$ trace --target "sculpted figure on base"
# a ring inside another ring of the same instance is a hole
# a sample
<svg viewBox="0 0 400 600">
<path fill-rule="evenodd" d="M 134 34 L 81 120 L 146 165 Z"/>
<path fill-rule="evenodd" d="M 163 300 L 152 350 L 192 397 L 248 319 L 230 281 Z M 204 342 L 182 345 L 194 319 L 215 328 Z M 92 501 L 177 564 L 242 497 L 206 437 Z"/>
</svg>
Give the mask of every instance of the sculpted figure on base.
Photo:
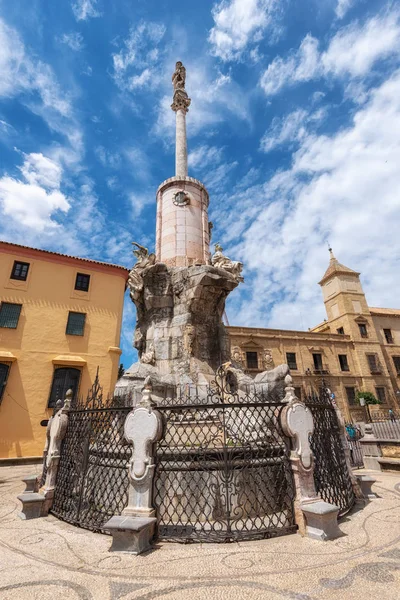
<svg viewBox="0 0 400 600">
<path fill-rule="evenodd" d="M 130 290 L 130 296 L 135 303 L 139 300 L 143 287 L 143 273 L 146 268 L 155 264 L 156 256 L 152 252 L 150 255 L 148 249 L 133 241 L 131 245 L 137 246 L 137 249 L 133 249 L 133 253 L 137 259 L 136 263 L 133 267 L 129 274 L 128 281 L 128 286 Z"/>
<path fill-rule="evenodd" d="M 238 282 L 242 282 L 245 280 L 241 274 L 243 268 L 243 264 L 238 261 L 233 261 L 227 257 L 223 253 L 223 249 L 218 242 L 215 246 L 215 252 L 211 260 L 213 267 L 224 269 L 233 275 Z"/>
</svg>

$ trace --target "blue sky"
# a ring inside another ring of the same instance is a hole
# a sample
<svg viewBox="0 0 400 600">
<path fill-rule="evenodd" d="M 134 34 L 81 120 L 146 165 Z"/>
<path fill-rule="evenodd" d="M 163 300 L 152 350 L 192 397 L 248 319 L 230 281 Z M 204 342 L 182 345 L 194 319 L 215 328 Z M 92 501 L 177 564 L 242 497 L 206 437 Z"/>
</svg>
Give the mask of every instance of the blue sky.
<svg viewBox="0 0 400 600">
<path fill-rule="evenodd" d="M 311 327 L 326 317 L 318 282 L 328 263 L 327 241 L 341 262 L 361 272 L 370 306 L 399 307 L 400 193 L 400 9 L 398 3 L 379 0 L 234 0 L 177 3 L 171 0 L 12 0 L 0 0 L 0 239 L 129 266 L 133 263 L 130 243 L 134 240 L 153 248 L 155 228 L 155 192 L 160 182 L 174 174 L 174 115 L 169 107 L 172 94 L 171 77 L 176 59 L 183 61 L 187 69 L 187 90 L 193 101 L 187 119 L 189 142 L 189 174 L 203 180 L 211 195 L 210 216 L 214 223 L 213 240 L 221 242 L 227 255 L 245 264 L 245 282 L 228 299 L 227 311 L 230 324 L 298 329 Z M 124 365 L 128 366 L 136 356 L 131 346 L 135 316 L 134 308 L 127 297 L 122 340 Z"/>
</svg>

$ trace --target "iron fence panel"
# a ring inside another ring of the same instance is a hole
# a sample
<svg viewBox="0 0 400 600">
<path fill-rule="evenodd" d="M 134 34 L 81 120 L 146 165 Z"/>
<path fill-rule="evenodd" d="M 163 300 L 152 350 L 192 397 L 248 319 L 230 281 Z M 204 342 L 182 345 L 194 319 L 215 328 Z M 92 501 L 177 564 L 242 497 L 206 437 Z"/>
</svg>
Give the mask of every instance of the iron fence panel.
<svg viewBox="0 0 400 600">
<path fill-rule="evenodd" d="M 105 522 L 115 514 L 120 514 L 128 502 L 128 463 L 131 456 L 131 446 L 123 439 L 123 425 L 130 408 L 107 408 L 91 410 L 71 410 L 69 414 L 69 422 L 62 448 L 54 500 L 51 512 L 56 516 L 73 524 L 96 531 L 101 531 Z"/>
<path fill-rule="evenodd" d="M 157 535 L 159 539 L 187 542 L 224 542 L 267 538 L 296 531 L 293 507 L 294 492 L 288 444 L 280 428 L 279 417 L 283 404 L 266 400 L 252 395 L 244 400 L 234 396 L 213 396 L 213 403 L 157 407 L 163 415 L 165 425 L 163 438 L 157 447 L 154 498 L 158 521 Z"/>
<path fill-rule="evenodd" d="M 355 502 L 355 498 L 347 466 L 344 449 L 341 437 L 340 427 L 336 411 L 324 385 L 319 394 L 312 394 L 306 397 L 305 403 L 311 410 L 314 420 L 314 431 L 310 438 L 310 443 L 315 459 L 314 479 L 317 493 L 326 501 L 339 507 L 339 515 L 343 515 L 350 510 Z"/>
</svg>

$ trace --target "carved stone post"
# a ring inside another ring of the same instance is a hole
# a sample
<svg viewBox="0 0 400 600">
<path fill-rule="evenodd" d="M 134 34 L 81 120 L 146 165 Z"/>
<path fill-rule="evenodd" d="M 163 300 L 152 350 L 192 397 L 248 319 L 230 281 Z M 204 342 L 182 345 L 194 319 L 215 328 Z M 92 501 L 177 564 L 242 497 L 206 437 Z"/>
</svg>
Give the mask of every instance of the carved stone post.
<svg viewBox="0 0 400 600">
<path fill-rule="evenodd" d="M 155 511 L 152 505 L 153 480 L 155 467 L 154 460 L 155 443 L 161 439 L 162 433 L 162 419 L 160 413 L 153 409 L 151 394 L 152 388 L 149 376 L 145 381 L 141 401 L 138 407 L 129 413 L 125 421 L 124 432 L 126 439 L 132 443 L 133 447 L 132 457 L 129 466 L 129 496 L 128 505 L 123 511 L 121 516 L 115 515 L 103 526 L 113 535 L 113 542 L 110 550 L 128 552 L 135 554 L 140 554 L 150 549 L 156 522 Z"/>
<path fill-rule="evenodd" d="M 291 453 L 290 457 L 295 487 L 295 499 L 294 503 L 295 519 L 299 529 L 299 533 L 315 539 L 322 540 L 334 539 L 341 534 L 337 524 L 338 508 L 334 505 L 325 502 L 319 498 L 315 490 L 314 477 L 314 460 L 309 441 L 309 436 L 313 433 L 314 425 L 312 414 L 309 408 L 295 396 L 291 376 L 287 375 L 285 379 L 286 386 L 285 390 L 286 394 L 284 400 L 287 404 L 281 415 L 281 422 L 283 431 L 291 440 Z"/>
<path fill-rule="evenodd" d="M 46 459 L 46 468 L 47 466 L 46 478 L 43 487 L 38 491 L 44 495 L 45 499 L 42 510 L 42 516 L 47 516 L 52 505 L 53 501 L 60 458 L 61 445 L 66 433 L 68 424 L 68 413 L 70 409 L 73 394 L 72 390 L 68 390 L 66 394 L 64 405 L 53 417 L 49 422 L 48 427 L 48 445 Z"/>
<path fill-rule="evenodd" d="M 22 503 L 22 509 L 18 516 L 22 519 L 29 519 L 47 516 L 52 505 L 54 496 L 58 468 L 60 457 L 61 444 L 66 432 L 68 423 L 68 414 L 73 393 L 71 389 L 67 391 L 64 406 L 58 410 L 48 422 L 46 433 L 46 442 L 44 450 L 44 457 L 45 465 L 47 469 L 45 482 L 42 488 L 38 492 L 36 486 L 28 490 L 28 486 L 23 494 L 19 495 L 18 498 Z"/>
</svg>

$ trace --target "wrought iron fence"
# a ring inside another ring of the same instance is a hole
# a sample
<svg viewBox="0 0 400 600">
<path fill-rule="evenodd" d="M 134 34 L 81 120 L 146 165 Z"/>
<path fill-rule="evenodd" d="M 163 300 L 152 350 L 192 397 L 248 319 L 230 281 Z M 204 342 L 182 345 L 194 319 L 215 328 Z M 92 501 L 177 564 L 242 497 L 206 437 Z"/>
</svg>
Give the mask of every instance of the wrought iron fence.
<svg viewBox="0 0 400 600">
<path fill-rule="evenodd" d="M 128 395 L 105 400 L 97 377 L 85 401 L 76 399 L 69 413 L 69 420 L 66 435 L 62 446 L 54 500 L 51 512 L 56 516 L 68 522 L 91 530 L 104 532 L 102 528 L 105 522 L 115 514 L 120 514 L 128 502 L 128 465 L 132 452 L 131 445 L 124 439 L 123 432 L 124 420 L 131 409 Z"/>
<path fill-rule="evenodd" d="M 314 420 L 314 431 L 310 441 L 315 460 L 314 479 L 317 493 L 319 493 L 322 499 L 339 507 L 339 515 L 343 515 L 350 510 L 355 502 L 355 498 L 347 466 L 338 418 L 326 387 L 322 385 L 319 394 L 311 394 L 306 397 L 305 403 L 311 410 Z"/>
<path fill-rule="evenodd" d="M 191 403 L 158 407 L 165 424 L 164 435 L 157 447 L 154 498 L 158 521 L 157 539 L 187 542 L 224 542 L 267 538 L 294 532 L 296 528 L 293 508 L 294 490 L 289 455 L 288 441 L 281 430 L 279 417 L 284 404 L 278 399 L 252 390 L 248 393 L 234 394 L 218 385 L 214 390 L 210 388 L 206 397 L 201 395 L 198 402 L 191 396 Z"/>
</svg>

